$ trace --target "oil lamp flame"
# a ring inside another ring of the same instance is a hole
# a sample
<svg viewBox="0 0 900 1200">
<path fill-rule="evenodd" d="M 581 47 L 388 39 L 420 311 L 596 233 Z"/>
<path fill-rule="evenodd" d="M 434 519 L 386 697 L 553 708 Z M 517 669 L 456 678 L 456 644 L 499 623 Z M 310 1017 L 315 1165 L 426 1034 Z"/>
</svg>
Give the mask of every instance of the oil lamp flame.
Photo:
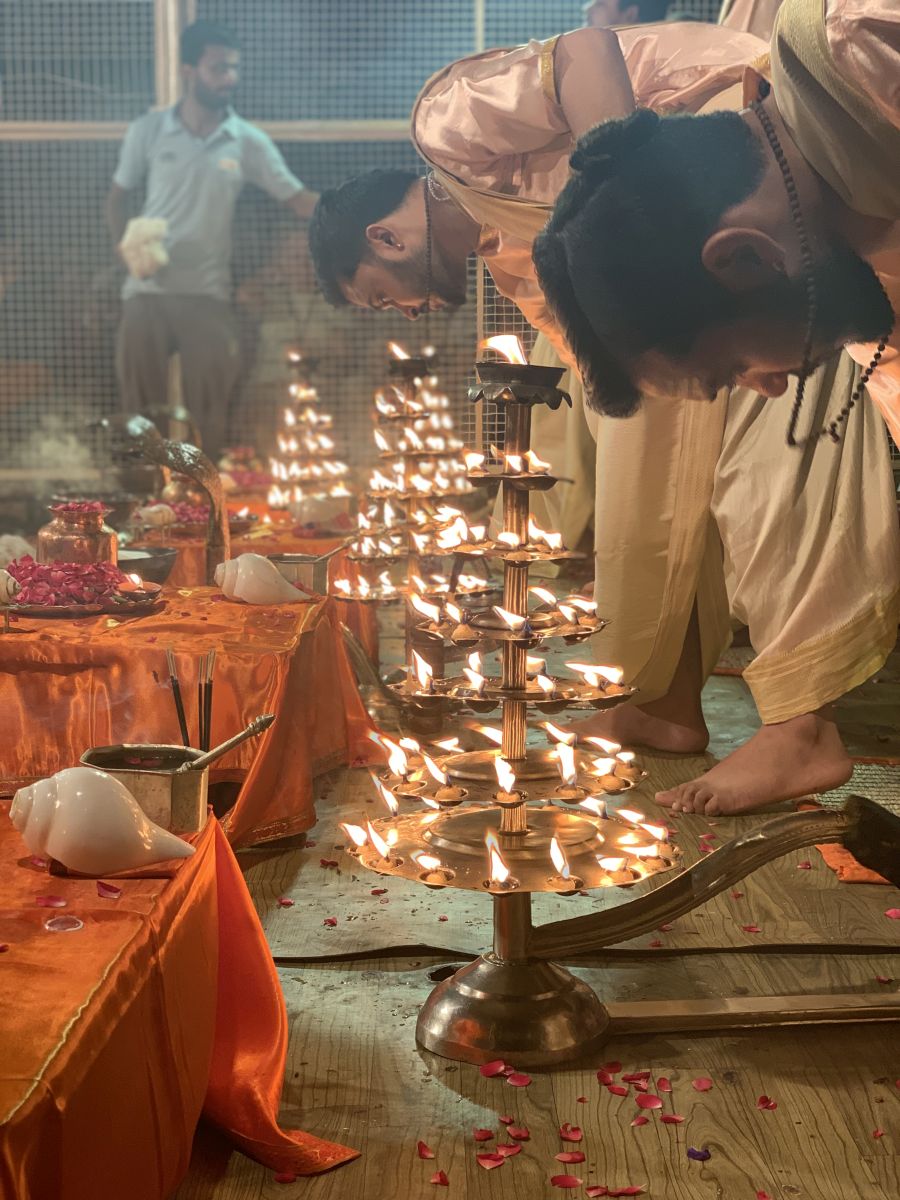
<svg viewBox="0 0 900 1200">
<path fill-rule="evenodd" d="M 366 832 L 362 827 L 352 824 L 342 823 L 341 826 L 352 842 L 359 848 L 363 847 L 367 841 L 367 836 Z"/>
<path fill-rule="evenodd" d="M 453 602 L 447 602 L 444 607 L 447 614 L 451 620 L 458 624 L 462 623 L 462 612 Z"/>
<path fill-rule="evenodd" d="M 519 338 L 515 335 L 495 335 L 482 341 L 479 345 L 479 350 L 489 349 L 494 351 L 512 364 L 526 365 L 526 359 Z"/>
<path fill-rule="evenodd" d="M 621 818 L 633 824 L 639 824 L 643 822 L 645 818 L 644 814 L 635 810 L 619 809 L 617 815 Z"/>
<path fill-rule="evenodd" d="M 603 869 L 612 874 L 619 872 L 624 868 L 626 861 L 625 857 L 613 858 L 608 856 L 603 858 L 598 858 L 598 863 Z"/>
<path fill-rule="evenodd" d="M 396 815 L 399 811 L 399 803 L 389 788 L 388 788 L 378 779 L 372 776 L 373 781 L 385 802 L 391 814 Z"/>
<path fill-rule="evenodd" d="M 544 728 L 553 740 L 557 743 L 564 743 L 574 747 L 576 739 L 576 733 L 572 731 L 567 731 L 555 725 L 551 722 L 547 721 L 542 723 Z"/>
<path fill-rule="evenodd" d="M 417 594 L 410 595 L 410 601 L 413 608 L 429 620 L 436 623 L 440 621 L 441 611 L 439 606 L 426 602 Z"/>
<path fill-rule="evenodd" d="M 548 699 L 554 695 L 556 688 L 555 682 L 545 674 L 539 673 L 536 677 L 536 682 Z"/>
<path fill-rule="evenodd" d="M 514 791 L 516 777 L 509 764 L 506 760 L 498 756 L 494 761 L 495 770 L 501 791 L 511 795 Z"/>
<path fill-rule="evenodd" d="M 666 842 L 668 839 L 668 829 L 664 826 L 657 825 L 649 823 L 641 822 L 641 827 L 653 837 L 658 842 Z"/>
<path fill-rule="evenodd" d="M 391 448 L 389 441 L 381 431 L 376 429 L 374 432 L 374 437 L 377 448 L 383 452 L 390 452 Z"/>
<path fill-rule="evenodd" d="M 622 763 L 627 765 L 633 762 L 636 756 L 635 752 L 618 750 L 618 746 L 617 748 L 618 752 L 616 754 L 616 758 Z"/>
<path fill-rule="evenodd" d="M 555 751 L 558 761 L 559 771 L 564 784 L 569 785 L 575 785 L 577 778 L 574 747 L 571 743 L 558 742 Z"/>
<path fill-rule="evenodd" d="M 615 761 L 613 758 L 601 758 L 593 759 L 593 765 L 594 773 L 600 776 L 609 775 L 614 771 Z"/>
<path fill-rule="evenodd" d="M 581 801 L 579 807 L 583 808 L 598 817 L 605 818 L 607 815 L 606 807 L 604 801 L 592 796 Z"/>
<path fill-rule="evenodd" d="M 548 589 L 541 586 L 530 586 L 529 591 L 539 599 L 543 603 L 548 605 L 555 606 L 557 602 L 555 595 Z"/>
<path fill-rule="evenodd" d="M 582 674 L 588 686 L 601 688 L 605 685 L 600 680 L 616 685 L 620 684 L 624 674 L 622 668 L 569 662 L 565 664 L 567 668 Z"/>
<path fill-rule="evenodd" d="M 429 692 L 433 692 L 433 667 L 413 649 L 412 654 L 416 674 L 419 684 L 423 691 Z"/>
<path fill-rule="evenodd" d="M 391 774 L 399 776 L 406 777 L 409 771 L 408 757 L 402 747 L 383 735 L 376 734 L 374 739 L 388 751 L 388 768 Z"/>
<path fill-rule="evenodd" d="M 546 660 L 537 656 L 526 655 L 526 671 L 528 674 L 537 675 L 544 673 L 546 669 Z"/>
<path fill-rule="evenodd" d="M 435 762 L 433 758 L 423 751 L 422 758 L 429 773 L 437 783 L 445 786 L 448 782 L 448 774 Z"/>
<path fill-rule="evenodd" d="M 550 847 L 550 856 L 554 866 L 560 876 L 567 881 L 570 877 L 570 868 L 566 857 L 555 835 L 551 840 Z"/>
<path fill-rule="evenodd" d="M 464 459 L 467 470 L 471 471 L 481 468 L 485 461 L 485 454 L 477 452 L 465 452 Z"/>
<path fill-rule="evenodd" d="M 414 754 L 420 754 L 420 743 L 414 739 L 408 737 L 404 737 L 400 739 L 399 743 L 402 748 Z"/>
<path fill-rule="evenodd" d="M 449 753 L 458 751 L 459 747 L 459 737 L 448 737 L 434 742 L 435 746 Z"/>
<path fill-rule="evenodd" d="M 515 474 L 522 474 L 524 470 L 524 466 L 523 457 L 518 454 L 511 454 L 505 454 L 506 466 L 509 471 Z"/>
<path fill-rule="evenodd" d="M 486 681 L 483 675 L 467 666 L 463 668 L 463 672 L 469 681 L 471 687 L 474 692 L 479 695 L 483 692 Z"/>
<path fill-rule="evenodd" d="M 393 357 L 399 360 L 408 360 L 410 356 L 400 345 L 392 341 L 388 343 L 388 348 Z"/>
<path fill-rule="evenodd" d="M 475 731 L 494 743 L 498 746 L 502 744 L 502 733 L 500 729 L 482 725 L 473 725 Z"/>
<path fill-rule="evenodd" d="M 384 859 L 389 859 L 390 854 L 388 842 L 383 839 L 376 829 L 372 825 L 371 821 L 367 821 L 366 828 L 369 840 L 379 855 Z"/>
<path fill-rule="evenodd" d="M 138 588 L 143 588 L 143 581 L 139 574 L 135 573 L 131 573 L 126 577 Z"/>
<path fill-rule="evenodd" d="M 532 450 L 528 450 L 525 454 L 529 470 L 535 473 L 546 473 L 549 469 L 551 465 L 549 461 L 544 461 Z"/>
<path fill-rule="evenodd" d="M 497 534 L 497 541 L 500 543 L 513 549 L 517 549 L 521 544 L 521 539 L 516 533 L 509 531 L 505 531 Z"/>
<path fill-rule="evenodd" d="M 425 870 L 441 870 L 443 865 L 440 859 L 434 856 L 416 851 L 411 856 L 415 862 Z"/>
<path fill-rule="evenodd" d="M 499 851 L 499 842 L 493 831 L 488 831 L 485 838 L 485 844 L 489 854 L 489 877 L 491 882 L 501 884 L 505 883 L 509 877 L 510 871 L 506 865 Z"/>
<path fill-rule="evenodd" d="M 499 606 L 492 606 L 495 613 L 501 618 L 511 631 L 517 633 L 522 631 L 527 623 L 527 616 L 512 613 L 505 609 Z"/>
<path fill-rule="evenodd" d="M 608 755 L 614 754 L 620 750 L 620 744 L 610 740 L 597 736 L 594 736 L 584 739 Z"/>
</svg>

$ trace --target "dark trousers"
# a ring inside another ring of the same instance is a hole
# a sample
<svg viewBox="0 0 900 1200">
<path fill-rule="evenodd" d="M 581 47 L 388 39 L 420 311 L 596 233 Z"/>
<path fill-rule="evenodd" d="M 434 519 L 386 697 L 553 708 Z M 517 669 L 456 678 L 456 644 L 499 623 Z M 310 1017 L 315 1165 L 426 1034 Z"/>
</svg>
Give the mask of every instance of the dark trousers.
<svg viewBox="0 0 900 1200">
<path fill-rule="evenodd" d="M 200 430 L 204 451 L 215 461 L 224 446 L 230 401 L 239 372 L 239 355 L 234 314 L 228 302 L 202 296 L 145 294 L 132 297 L 124 301 L 117 345 L 117 370 L 122 404 L 126 411 L 147 413 L 167 407 L 170 358 L 177 353 L 180 358 L 183 401 Z"/>
</svg>

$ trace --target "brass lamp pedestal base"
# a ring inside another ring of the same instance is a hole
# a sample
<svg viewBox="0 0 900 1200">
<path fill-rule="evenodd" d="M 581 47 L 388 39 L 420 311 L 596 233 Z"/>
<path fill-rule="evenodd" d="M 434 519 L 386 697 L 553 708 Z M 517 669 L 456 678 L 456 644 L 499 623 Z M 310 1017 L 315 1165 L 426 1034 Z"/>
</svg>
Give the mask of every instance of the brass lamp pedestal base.
<svg viewBox="0 0 900 1200">
<path fill-rule="evenodd" d="M 417 1041 L 423 1048 L 447 1058 L 477 1064 L 502 1059 L 520 1069 L 549 1069 L 599 1051 L 608 1036 L 609 1015 L 592 989 L 555 963 L 532 959 L 506 963 L 490 953 L 461 968 L 432 992 L 419 1014 L 416 1032 Z"/>
</svg>

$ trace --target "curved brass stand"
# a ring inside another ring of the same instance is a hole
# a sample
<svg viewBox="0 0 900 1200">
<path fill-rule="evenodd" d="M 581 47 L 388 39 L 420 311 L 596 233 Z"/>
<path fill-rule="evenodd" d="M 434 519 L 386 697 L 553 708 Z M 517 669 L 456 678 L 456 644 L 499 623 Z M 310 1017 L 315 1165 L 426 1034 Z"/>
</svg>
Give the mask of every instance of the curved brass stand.
<svg viewBox="0 0 900 1200">
<path fill-rule="evenodd" d="M 889 877 L 900 886 L 900 819 L 863 797 L 851 797 L 842 810 L 791 814 L 774 818 L 757 829 L 735 838 L 704 859 L 648 894 L 608 911 L 532 927 L 530 893 L 494 897 L 494 950 L 460 969 L 432 992 L 419 1014 L 416 1037 L 421 1047 L 445 1057 L 477 1064 L 503 1058 L 524 1069 L 540 1069 L 559 1065 L 594 1053 L 612 1032 L 720 1029 L 802 1024 L 900 1020 L 900 995 L 827 997 L 818 1003 L 802 997 L 773 997 L 723 1001 L 650 1002 L 607 1007 L 588 986 L 548 957 L 581 955 L 638 936 L 695 908 L 766 863 L 805 846 L 841 841 L 866 863 L 890 872 Z"/>
</svg>

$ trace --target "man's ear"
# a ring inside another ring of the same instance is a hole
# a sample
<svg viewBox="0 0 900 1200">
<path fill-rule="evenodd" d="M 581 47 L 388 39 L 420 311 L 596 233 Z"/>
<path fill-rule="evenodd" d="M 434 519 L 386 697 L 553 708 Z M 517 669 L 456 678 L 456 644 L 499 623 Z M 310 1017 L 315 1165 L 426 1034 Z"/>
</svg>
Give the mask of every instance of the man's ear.
<svg viewBox="0 0 900 1200">
<path fill-rule="evenodd" d="M 704 268 L 728 290 L 734 293 L 752 291 L 772 283 L 785 275 L 785 254 L 780 244 L 761 231 L 747 228 L 728 228 L 719 230 L 708 238 L 702 249 L 701 257 Z"/>
<path fill-rule="evenodd" d="M 405 243 L 396 230 L 382 223 L 374 223 L 367 226 L 365 233 L 367 242 L 370 249 L 377 257 L 386 260 L 392 260 L 404 256 L 406 249 Z"/>
</svg>

